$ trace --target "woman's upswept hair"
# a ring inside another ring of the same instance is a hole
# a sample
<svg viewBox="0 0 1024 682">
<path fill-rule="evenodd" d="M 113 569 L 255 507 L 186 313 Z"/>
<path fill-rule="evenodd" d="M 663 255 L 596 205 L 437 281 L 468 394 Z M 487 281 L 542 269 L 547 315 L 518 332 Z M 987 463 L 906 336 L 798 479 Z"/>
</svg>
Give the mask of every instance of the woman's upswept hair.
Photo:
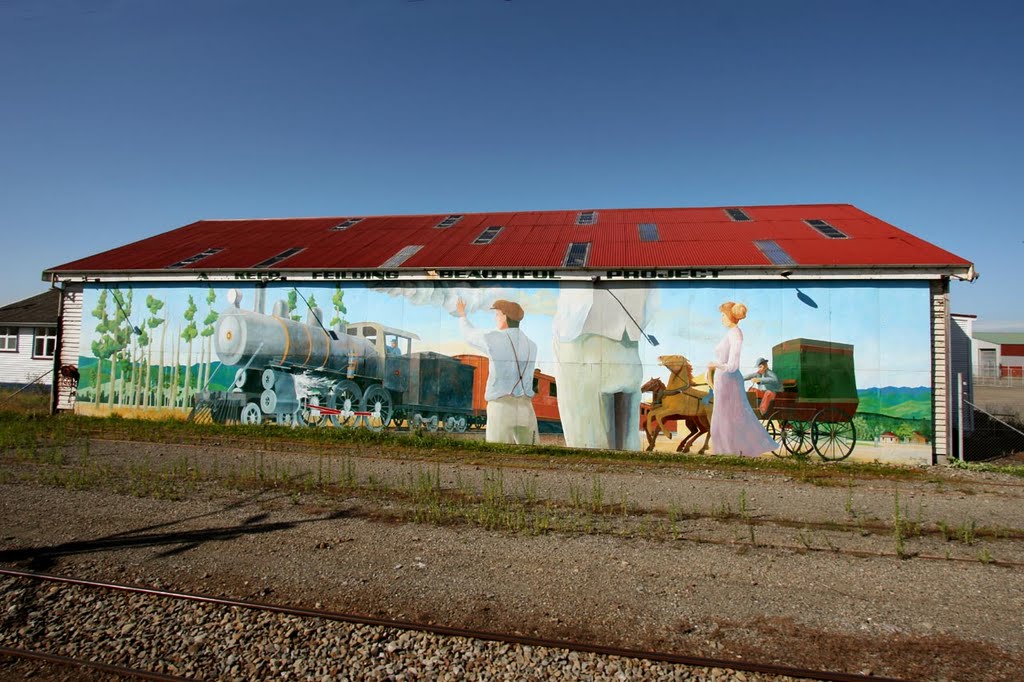
<svg viewBox="0 0 1024 682">
<path fill-rule="evenodd" d="M 733 323 L 737 323 L 747 316 L 747 308 L 744 304 L 728 301 L 719 306 L 719 311 L 725 314 Z"/>
</svg>

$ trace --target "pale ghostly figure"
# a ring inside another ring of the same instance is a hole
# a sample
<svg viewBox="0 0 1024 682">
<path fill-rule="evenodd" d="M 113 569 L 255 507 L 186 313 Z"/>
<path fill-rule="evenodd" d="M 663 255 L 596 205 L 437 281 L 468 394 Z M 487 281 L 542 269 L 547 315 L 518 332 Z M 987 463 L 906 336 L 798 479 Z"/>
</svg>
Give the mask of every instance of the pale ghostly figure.
<svg viewBox="0 0 1024 682">
<path fill-rule="evenodd" d="M 640 450 L 639 417 L 643 373 L 638 344 L 644 336 L 643 330 L 650 318 L 650 289 L 642 287 L 622 287 L 612 291 L 595 286 L 589 282 L 562 283 L 553 324 L 553 337 L 559 410 L 566 446 L 573 447 L 630 450 Z"/>
</svg>

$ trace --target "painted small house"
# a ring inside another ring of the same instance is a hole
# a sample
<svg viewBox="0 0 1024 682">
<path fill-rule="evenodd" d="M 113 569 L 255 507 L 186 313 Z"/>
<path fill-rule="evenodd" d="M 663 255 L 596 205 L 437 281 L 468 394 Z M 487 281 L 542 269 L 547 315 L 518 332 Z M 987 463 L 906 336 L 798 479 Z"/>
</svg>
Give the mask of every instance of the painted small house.
<svg viewBox="0 0 1024 682">
<path fill-rule="evenodd" d="M 719 454 L 757 455 L 771 445 L 836 459 L 853 453 L 857 443 L 901 427 L 933 434 L 931 449 L 887 442 L 887 458 L 916 463 L 949 455 L 949 281 L 974 279 L 972 263 L 849 205 L 816 205 L 536 211 L 493 213 L 202 221 L 50 269 L 43 276 L 63 291 L 62 363 L 79 367 L 78 396 L 61 393 L 59 407 L 85 414 L 177 415 L 256 423 L 266 421 L 327 427 L 407 428 L 415 424 L 459 432 L 472 428 L 483 404 L 477 391 L 485 361 L 459 362 L 469 354 L 486 359 L 485 419 L 530 442 L 534 420 L 557 414 L 566 446 L 638 450 L 649 445 L 641 432 L 641 386 L 656 377 L 672 391 L 696 390 L 700 396 L 679 409 L 718 414 Z M 773 414 L 756 414 L 747 402 L 759 358 L 780 364 Z"/>
</svg>

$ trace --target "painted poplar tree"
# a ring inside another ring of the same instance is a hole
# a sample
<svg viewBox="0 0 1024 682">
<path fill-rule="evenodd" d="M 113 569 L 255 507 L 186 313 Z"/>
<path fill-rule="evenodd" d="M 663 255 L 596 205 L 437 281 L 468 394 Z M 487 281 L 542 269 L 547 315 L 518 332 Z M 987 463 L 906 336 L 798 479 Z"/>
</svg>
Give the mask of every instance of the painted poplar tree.
<svg viewBox="0 0 1024 682">
<path fill-rule="evenodd" d="M 133 354 L 133 373 L 134 379 L 132 383 L 132 389 L 130 401 L 130 405 L 134 407 L 139 407 L 145 392 L 145 383 L 148 378 L 148 368 L 143 372 L 146 360 L 146 350 L 150 340 L 147 329 L 144 325 L 139 328 L 139 333 L 134 339 L 135 350 Z"/>
<path fill-rule="evenodd" d="M 344 291 L 340 285 L 336 285 L 336 290 L 331 299 L 335 313 L 329 324 L 331 328 L 347 325 L 347 321 L 344 316 L 347 314 L 347 309 L 344 303 Z"/>
<path fill-rule="evenodd" d="M 217 299 L 216 292 L 212 286 L 211 286 L 206 297 L 206 301 L 208 308 L 207 314 L 203 321 L 203 328 L 202 332 L 205 360 L 200 385 L 202 388 L 206 388 L 210 382 L 212 362 L 214 326 L 220 316 L 213 307 Z"/>
<path fill-rule="evenodd" d="M 103 361 L 111 356 L 107 340 L 109 331 L 109 316 L 107 312 L 108 291 L 104 289 L 97 298 L 97 304 L 92 311 L 92 315 L 99 320 L 95 328 L 98 337 L 91 342 L 91 350 L 97 361 L 96 365 L 94 382 L 94 404 L 98 406 L 101 402 Z"/>
<path fill-rule="evenodd" d="M 146 374 L 147 396 L 144 401 L 148 398 L 149 403 L 154 406 L 159 404 L 157 398 L 161 392 L 161 381 L 163 372 L 162 361 L 163 347 L 162 349 L 163 335 L 161 335 L 161 367 L 159 367 L 155 387 L 151 379 L 152 365 L 152 335 L 158 327 L 164 324 L 165 320 L 158 315 L 164 307 L 165 303 L 151 294 L 146 297 L 146 305 L 150 315 L 145 322 L 147 343 Z"/>
<path fill-rule="evenodd" d="M 131 340 L 131 324 L 130 320 L 132 291 L 126 296 L 118 289 L 114 289 L 111 293 L 115 306 L 110 324 L 112 339 L 112 349 L 111 358 L 112 364 L 110 393 L 108 397 L 108 404 L 112 409 L 116 400 L 118 404 L 123 404 L 124 400 L 123 396 L 126 370 L 129 363 L 127 350 Z"/>
<path fill-rule="evenodd" d="M 298 298 L 296 289 L 292 289 L 288 294 L 287 298 L 287 302 L 290 318 L 294 321 L 298 322 L 302 319 L 301 315 L 295 312 L 298 307 Z"/>
<path fill-rule="evenodd" d="M 316 307 L 317 307 L 317 303 L 315 298 L 315 294 L 310 294 L 307 301 L 308 305 L 308 310 L 311 311 Z M 321 319 L 319 324 L 323 324 L 323 320 Z"/>
<path fill-rule="evenodd" d="M 185 359 L 185 371 L 181 407 L 187 407 L 189 403 L 192 372 L 192 353 L 193 341 L 198 335 L 198 328 L 195 319 L 195 315 L 198 310 L 197 306 L 191 293 L 188 297 L 188 305 L 184 313 L 184 317 L 188 324 L 182 331 L 181 335 L 181 339 L 187 343 L 187 351 Z"/>
</svg>

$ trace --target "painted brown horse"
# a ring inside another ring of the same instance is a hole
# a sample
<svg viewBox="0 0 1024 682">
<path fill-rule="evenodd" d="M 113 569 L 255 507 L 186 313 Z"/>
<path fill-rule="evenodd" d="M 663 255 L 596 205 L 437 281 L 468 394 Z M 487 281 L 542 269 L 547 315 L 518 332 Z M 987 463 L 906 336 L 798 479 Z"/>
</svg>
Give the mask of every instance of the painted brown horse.
<svg viewBox="0 0 1024 682">
<path fill-rule="evenodd" d="M 647 451 L 652 451 L 657 437 L 665 421 L 672 419 L 682 420 L 686 426 L 689 433 L 679 444 L 676 452 L 689 452 L 692 445 L 702 435 L 706 436 L 699 454 L 703 454 L 707 449 L 710 436 L 710 425 L 712 413 L 712 403 L 706 400 L 708 393 L 697 388 L 689 361 L 682 355 L 659 356 L 659 362 L 671 372 L 667 387 L 660 378 L 652 378 L 641 387 L 641 392 L 651 392 L 654 397 L 652 408 L 648 413 L 645 429 L 648 441 Z"/>
</svg>

